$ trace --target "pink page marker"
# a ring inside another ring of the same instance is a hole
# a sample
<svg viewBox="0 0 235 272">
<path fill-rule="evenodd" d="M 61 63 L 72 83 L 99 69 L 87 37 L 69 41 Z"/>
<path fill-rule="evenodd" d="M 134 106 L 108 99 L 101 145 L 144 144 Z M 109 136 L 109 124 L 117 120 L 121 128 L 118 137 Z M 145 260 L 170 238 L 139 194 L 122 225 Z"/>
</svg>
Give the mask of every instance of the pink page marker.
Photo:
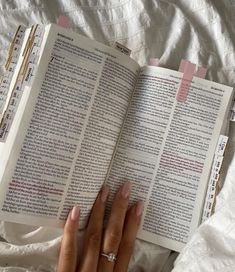
<svg viewBox="0 0 235 272">
<path fill-rule="evenodd" d="M 70 23 L 70 21 L 68 17 L 64 15 L 60 15 L 57 20 L 57 24 L 62 27 L 67 28 L 69 27 Z"/>
<path fill-rule="evenodd" d="M 182 59 L 180 63 L 179 70 L 177 71 L 184 73 L 184 70 L 186 65 L 189 61 Z"/>
<path fill-rule="evenodd" d="M 205 78 L 206 76 L 207 69 L 201 66 L 198 66 L 197 71 L 194 72 L 194 76 L 202 78 Z M 184 73 L 184 70 L 187 63 L 195 64 L 187 60 L 182 59 L 180 63 L 179 70 L 179 72 Z"/>
<path fill-rule="evenodd" d="M 184 61 L 184 70 L 182 79 L 180 83 L 180 84 L 176 98 L 178 102 L 184 102 L 187 100 L 187 96 L 189 91 L 190 85 L 193 78 L 196 65 L 191 63 L 188 61 L 186 61 L 186 64 Z"/>
<path fill-rule="evenodd" d="M 157 58 L 150 58 L 149 63 L 150 66 L 159 66 L 159 59 Z"/>
<path fill-rule="evenodd" d="M 204 79 L 206 75 L 207 69 L 203 67 L 199 66 L 198 65 L 197 71 L 194 72 L 194 76 L 201 78 L 203 78 Z M 180 72 L 184 73 L 186 64 L 188 63 L 192 63 L 190 61 L 182 59 L 180 63 L 179 70 Z"/>
<path fill-rule="evenodd" d="M 193 75 L 200 78 L 203 78 L 204 79 L 206 75 L 207 69 L 203 67 L 199 66 L 195 74 Z"/>
</svg>

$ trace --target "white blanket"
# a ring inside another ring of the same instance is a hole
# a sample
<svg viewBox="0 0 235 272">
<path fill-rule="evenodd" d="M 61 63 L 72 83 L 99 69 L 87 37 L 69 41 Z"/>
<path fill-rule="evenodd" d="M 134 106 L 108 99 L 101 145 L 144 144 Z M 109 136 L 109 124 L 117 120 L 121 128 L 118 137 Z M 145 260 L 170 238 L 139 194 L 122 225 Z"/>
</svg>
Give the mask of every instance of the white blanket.
<svg viewBox="0 0 235 272">
<path fill-rule="evenodd" d="M 235 32 L 234 28 L 235 0 L 178 0 L 173 1 L 167 0 L 72 0 L 31 0 L 0 0 L 0 75 L 4 71 L 3 66 L 11 39 L 16 29 L 19 24 L 28 25 L 39 23 L 45 24 L 51 22 L 55 22 L 59 15 L 67 15 L 70 19 L 72 28 L 77 32 L 104 43 L 112 45 L 115 40 L 132 49 L 132 57 L 142 65 L 146 64 L 150 57 L 159 57 L 161 66 L 177 69 L 181 58 L 187 59 L 208 68 L 207 78 L 233 87 L 235 79 Z M 223 174 L 224 186 L 217 199 L 216 212 L 209 220 L 200 227 L 175 262 L 174 272 L 189 272 L 235 271 L 235 160 L 233 154 L 235 147 L 235 123 L 230 123 L 229 145 L 227 150 Z M 61 229 L 40 228 L 10 223 L 0 222 L 0 235 L 6 242 L 0 242 L 0 271 L 55 271 L 60 243 Z M 130 267 L 130 272 L 168 272 L 172 270 L 174 261 L 177 255 L 164 248 L 141 241 L 137 241 Z"/>
</svg>

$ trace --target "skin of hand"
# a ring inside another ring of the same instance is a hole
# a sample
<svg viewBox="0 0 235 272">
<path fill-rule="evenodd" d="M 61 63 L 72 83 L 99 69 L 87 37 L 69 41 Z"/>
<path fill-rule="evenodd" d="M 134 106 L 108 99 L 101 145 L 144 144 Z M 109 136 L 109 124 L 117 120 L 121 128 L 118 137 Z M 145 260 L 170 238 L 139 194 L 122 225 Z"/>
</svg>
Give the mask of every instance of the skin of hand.
<svg viewBox="0 0 235 272">
<path fill-rule="evenodd" d="M 125 182 L 115 196 L 107 226 L 104 231 L 103 225 L 105 210 L 105 206 L 109 192 L 109 188 L 104 186 L 98 196 L 93 206 L 90 216 L 85 235 L 85 241 L 81 260 L 77 260 L 77 253 L 78 249 L 77 238 L 77 233 L 79 225 L 79 221 L 80 211 L 79 207 L 75 206 L 70 213 L 65 224 L 59 258 L 57 272 L 128 272 L 128 265 L 132 254 L 137 233 L 141 221 L 141 217 L 144 207 L 143 201 L 139 201 L 128 209 L 128 205 L 131 188 L 131 182 Z M 116 261 L 114 262 L 108 261 L 107 257 L 101 255 L 101 253 L 109 254 L 110 253 L 114 253 L 116 257 Z"/>
</svg>

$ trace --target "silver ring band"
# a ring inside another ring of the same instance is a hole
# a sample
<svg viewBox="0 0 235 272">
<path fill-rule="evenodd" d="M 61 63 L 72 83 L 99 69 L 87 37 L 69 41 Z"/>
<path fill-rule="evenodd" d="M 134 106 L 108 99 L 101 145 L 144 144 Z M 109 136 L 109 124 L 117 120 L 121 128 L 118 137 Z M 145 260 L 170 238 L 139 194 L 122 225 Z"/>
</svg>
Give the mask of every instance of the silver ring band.
<svg viewBox="0 0 235 272">
<path fill-rule="evenodd" d="M 109 262 L 115 262 L 116 261 L 116 257 L 114 253 L 110 253 L 106 254 L 107 253 L 101 253 L 101 256 L 103 256 L 107 258 Z"/>
</svg>

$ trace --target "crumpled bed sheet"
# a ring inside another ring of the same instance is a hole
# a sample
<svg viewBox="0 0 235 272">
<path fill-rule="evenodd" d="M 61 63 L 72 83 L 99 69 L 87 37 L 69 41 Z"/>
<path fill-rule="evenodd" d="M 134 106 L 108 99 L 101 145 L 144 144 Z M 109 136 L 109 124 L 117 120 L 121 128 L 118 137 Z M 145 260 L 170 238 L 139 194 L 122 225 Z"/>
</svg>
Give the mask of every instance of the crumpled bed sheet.
<svg viewBox="0 0 235 272">
<path fill-rule="evenodd" d="M 187 59 L 208 68 L 207 78 L 227 85 L 234 86 L 235 76 L 235 28 L 235 0 L 179 0 L 172 1 L 168 0 L 85 0 L 81 1 L 69 0 L 48 1 L 44 0 L 0 0 L 0 75 L 4 72 L 4 64 L 11 39 L 16 29 L 19 24 L 28 25 L 38 23 L 46 24 L 50 22 L 55 23 L 59 15 L 67 15 L 70 19 L 71 27 L 79 33 L 109 45 L 117 41 L 132 49 L 132 57 L 142 65 L 146 64 L 151 56 L 160 58 L 160 66 L 177 69 L 181 58 Z M 158 246 L 138 240 L 136 244 L 129 272 L 170 272 L 205 272 L 230 272 L 235 271 L 235 162 L 234 154 L 235 144 L 235 123 L 229 123 L 229 142 L 223 167 L 222 178 L 224 185 L 216 200 L 215 214 L 203 224 L 199 228 L 180 255 Z M 0 267 L 0 271 L 55 271 L 58 255 L 62 230 L 42 227 L 35 227 L 4 222 L 0 222 Z"/>
</svg>

